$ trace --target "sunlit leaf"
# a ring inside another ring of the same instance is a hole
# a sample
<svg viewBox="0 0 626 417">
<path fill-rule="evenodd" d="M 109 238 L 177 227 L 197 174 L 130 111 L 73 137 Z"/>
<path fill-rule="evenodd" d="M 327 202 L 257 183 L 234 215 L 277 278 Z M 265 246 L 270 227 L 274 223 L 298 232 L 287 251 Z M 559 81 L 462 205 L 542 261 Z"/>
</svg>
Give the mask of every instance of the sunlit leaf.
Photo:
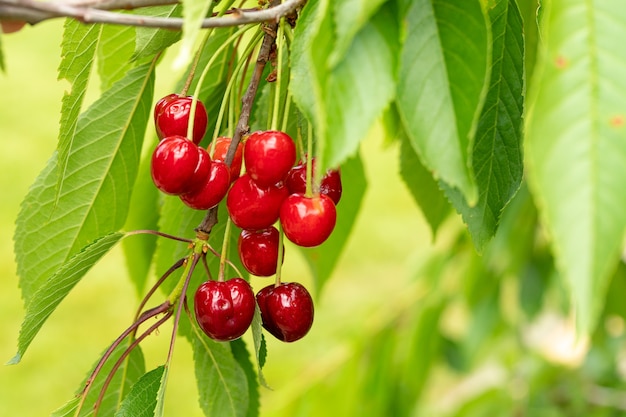
<svg viewBox="0 0 626 417">
<path fill-rule="evenodd" d="M 114 233 L 99 239 L 84 248 L 61 266 L 32 296 L 28 304 L 18 340 L 18 351 L 11 363 L 19 362 L 23 354 L 47 319 L 61 302 L 92 266 L 96 263 L 124 236 L 120 233 Z"/>
<path fill-rule="evenodd" d="M 165 367 L 160 366 L 143 375 L 132 387 L 130 391 L 121 404 L 119 410 L 115 413 L 115 417 L 153 417 L 156 404 L 157 393 L 161 385 L 161 379 L 163 375 Z"/>
<path fill-rule="evenodd" d="M 136 33 L 135 50 L 132 58 L 135 59 L 152 56 L 162 51 L 166 48 L 179 40 L 181 35 L 180 31 L 142 27 L 136 27 Z M 165 18 L 181 16 L 181 8 L 179 4 L 174 5 L 167 5 L 142 8 L 141 11 L 142 15 Z"/>
<path fill-rule="evenodd" d="M 133 65 L 130 59 L 135 49 L 135 28 L 131 26 L 113 25 L 103 25 L 100 40 L 98 44 L 97 53 L 98 72 L 101 84 L 101 91 L 107 91 L 116 81 L 120 80 Z"/>
<path fill-rule="evenodd" d="M 626 226 L 626 148 L 623 98 L 626 94 L 626 51 L 621 44 L 626 35 L 626 9 L 619 0 L 606 0 L 594 2 L 556 0 L 545 6 L 542 22 L 542 47 L 530 90 L 530 111 L 527 126 L 527 169 L 530 186 L 544 224 L 550 234 L 558 268 L 567 280 L 579 330 L 588 333 L 594 328 L 612 274 L 619 258 Z"/>
<path fill-rule="evenodd" d="M 207 15 L 210 9 L 213 4 L 213 0 L 182 0 L 181 2 L 183 9 L 183 21 L 181 47 L 178 55 L 175 61 L 175 65 L 181 68 L 191 62 L 194 48 L 203 33 L 200 29 L 202 21 Z"/>
</svg>

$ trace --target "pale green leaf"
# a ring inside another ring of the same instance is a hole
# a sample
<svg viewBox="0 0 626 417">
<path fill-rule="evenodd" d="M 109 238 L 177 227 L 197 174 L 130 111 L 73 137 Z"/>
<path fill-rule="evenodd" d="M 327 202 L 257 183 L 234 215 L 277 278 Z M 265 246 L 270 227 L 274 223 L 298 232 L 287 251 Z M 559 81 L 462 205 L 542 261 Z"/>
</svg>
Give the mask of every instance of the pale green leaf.
<svg viewBox="0 0 626 417">
<path fill-rule="evenodd" d="M 230 342 L 230 345 L 233 356 L 245 374 L 247 380 L 249 404 L 246 417 L 258 417 L 260 410 L 260 404 L 259 381 L 255 372 L 255 367 L 253 366 L 247 346 L 243 339 L 239 338 Z"/>
<path fill-rule="evenodd" d="M 121 79 L 132 66 L 131 57 L 135 49 L 135 28 L 131 26 L 115 25 L 104 25 L 101 32 L 100 39 L 98 43 L 97 54 L 98 72 L 101 84 L 101 91 L 106 91 L 117 81 Z"/>
<path fill-rule="evenodd" d="M 255 303 L 255 311 L 252 323 L 251 324 L 251 330 L 253 338 L 255 357 L 257 364 L 257 371 L 259 382 L 264 388 L 269 388 L 269 386 L 262 371 L 265 360 L 265 342 L 262 330 L 262 321 L 259 307 Z"/>
<path fill-rule="evenodd" d="M 124 235 L 120 233 L 114 233 L 98 239 L 84 248 L 61 266 L 32 296 L 27 306 L 18 341 L 18 351 L 11 363 L 19 362 L 25 351 L 47 319 L 61 302 L 93 265 L 99 261 Z"/>
<path fill-rule="evenodd" d="M 523 173 L 522 150 L 522 125 L 524 90 L 524 45 L 522 20 L 514 0 L 498 0 L 489 11 L 493 39 L 492 50 L 491 78 L 483 109 L 479 119 L 472 151 L 473 169 L 478 189 L 478 202 L 471 207 L 459 191 L 442 183 L 444 190 L 467 224 L 475 246 L 479 252 L 496 232 L 502 211 L 519 188 Z"/>
<path fill-rule="evenodd" d="M 351 234 L 352 229 L 356 221 L 367 186 L 364 169 L 360 156 L 348 159 L 340 168 L 341 178 L 344 185 L 341 199 L 337 206 L 337 222 L 332 234 L 324 243 L 319 246 L 310 248 L 300 248 L 314 276 L 316 289 L 319 294 L 332 273 Z"/>
<path fill-rule="evenodd" d="M 135 49 L 132 59 L 140 59 L 146 57 L 150 57 L 162 51 L 179 40 L 181 35 L 180 31 L 142 27 L 136 27 L 136 34 Z M 141 13 L 147 16 L 160 17 L 164 18 L 177 17 L 181 17 L 181 8 L 179 4 L 174 5 L 167 5 L 142 8 Z"/>
<path fill-rule="evenodd" d="M 157 394 L 161 385 L 161 381 L 165 368 L 164 366 L 159 366 L 142 376 L 132 387 L 130 391 L 121 404 L 119 410 L 115 413 L 115 417 L 153 417 L 156 405 Z"/>
<path fill-rule="evenodd" d="M 475 127 L 482 104 L 489 74 L 488 33 L 486 18 L 478 0 L 416 0 L 411 4 L 406 17 L 406 34 L 401 56 L 397 93 L 398 108 L 412 143 L 425 166 L 434 174 L 435 178 L 459 189 L 471 206 L 477 200 L 477 191 L 472 171 L 471 152 Z"/>
<path fill-rule="evenodd" d="M 181 3 L 183 7 L 183 21 L 181 47 L 178 55 L 175 60 L 174 65 L 181 69 L 191 62 L 195 48 L 201 34 L 201 25 L 202 21 L 208 14 L 213 4 L 213 0 L 182 0 Z"/>
<path fill-rule="evenodd" d="M 527 127 L 526 152 L 529 183 L 543 222 L 551 237 L 558 268 L 569 284 L 570 295 L 576 315 L 578 329 L 582 332 L 592 332 L 603 303 L 609 280 L 619 258 L 626 225 L 626 155 L 624 98 L 626 94 L 626 50 L 622 47 L 626 35 L 626 9 L 620 0 L 600 0 L 592 3 L 580 0 L 556 0 L 544 5 L 542 21 L 542 46 L 532 82 L 529 86 L 530 106 Z"/>
<path fill-rule="evenodd" d="M 62 102 L 61 115 L 57 148 L 58 152 L 57 186 L 59 190 L 68 161 L 70 151 L 77 126 L 78 119 L 80 114 L 96 53 L 96 49 L 101 30 L 101 25 L 84 25 L 74 19 L 66 19 L 64 27 L 63 39 L 61 47 L 61 60 L 58 71 L 58 80 L 66 79 L 71 85 L 71 91 L 65 93 Z M 60 198 L 58 193 L 54 199 Z"/>
<path fill-rule="evenodd" d="M 132 70 L 101 97 L 80 118 L 71 145 L 61 183 L 57 183 L 58 174 L 55 153 L 37 179 L 23 202 L 17 221 L 15 235 L 15 251 L 21 290 L 27 306 L 33 295 L 63 263 L 85 246 L 99 237 L 118 230 L 122 227 L 126 219 L 131 194 L 137 172 L 146 123 L 151 115 L 151 107 L 153 84 L 153 66 L 144 65 Z"/>
<path fill-rule="evenodd" d="M 207 337 L 194 334 L 192 341 L 194 356 L 195 370 L 199 394 L 199 402 L 205 416 L 236 417 L 243 417 L 247 415 L 249 404 L 248 384 L 246 376 L 239 364 L 235 359 L 228 343 L 214 341 Z"/>
</svg>

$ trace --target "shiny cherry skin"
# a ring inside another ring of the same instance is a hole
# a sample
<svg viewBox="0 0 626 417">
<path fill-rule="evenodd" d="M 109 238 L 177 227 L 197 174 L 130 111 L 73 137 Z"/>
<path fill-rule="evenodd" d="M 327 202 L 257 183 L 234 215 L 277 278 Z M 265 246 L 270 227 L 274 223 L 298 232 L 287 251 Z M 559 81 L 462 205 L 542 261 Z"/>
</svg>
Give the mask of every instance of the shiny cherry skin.
<svg viewBox="0 0 626 417">
<path fill-rule="evenodd" d="M 340 171 L 338 170 L 328 170 L 323 176 L 320 183 L 319 192 L 330 197 L 336 205 L 339 203 L 342 193 L 342 185 Z M 306 161 L 293 167 L 289 172 L 285 180 L 285 183 L 291 194 L 300 193 L 304 194 L 306 190 Z M 312 161 L 312 167 L 314 170 L 315 164 L 315 157 Z"/>
<path fill-rule="evenodd" d="M 159 190 L 167 194 L 178 195 L 193 191 L 202 185 L 209 173 L 211 161 L 208 153 L 184 137 L 180 136 L 170 136 L 159 142 L 152 155 L 151 164 L 151 173 L 153 181 Z"/>
<path fill-rule="evenodd" d="M 283 180 L 296 161 L 296 151 L 295 144 L 291 137 L 285 133 L 280 131 L 258 131 L 253 133 L 245 140 L 243 156 L 246 171 L 255 182 L 261 186 L 269 186 Z"/>
<path fill-rule="evenodd" d="M 249 273 L 256 276 L 263 277 L 274 275 L 277 269 L 277 265 L 279 244 L 279 231 L 273 226 L 266 229 L 256 231 L 243 229 L 241 232 L 238 241 L 238 252 L 243 265 Z M 284 258 L 284 250 L 283 252 L 283 260 Z"/>
<path fill-rule="evenodd" d="M 328 196 L 321 194 L 307 198 L 304 194 L 291 194 L 283 203 L 280 209 L 280 221 L 285 235 L 289 240 L 298 245 L 304 247 L 313 247 L 321 244 L 331 235 L 336 223 L 336 208 L 332 200 Z"/>
<path fill-rule="evenodd" d="M 204 181 L 204 186 L 197 191 L 181 195 L 180 198 L 188 207 L 198 210 L 207 210 L 219 204 L 226 195 L 230 185 L 230 172 L 227 166 L 221 161 L 212 161 L 208 178 Z"/>
<path fill-rule="evenodd" d="M 198 287 L 194 297 L 194 307 L 196 319 L 201 329 L 211 338 L 218 341 L 229 341 L 241 337 L 249 327 L 253 319 L 255 308 L 255 296 L 248 282 L 240 278 L 234 278 L 226 281 L 206 281 Z"/>
<path fill-rule="evenodd" d="M 312 326 L 314 317 L 314 306 L 312 298 L 306 288 L 300 284 L 295 282 L 282 283 L 278 286 L 270 285 L 262 289 L 257 293 L 256 298 L 261 314 L 262 324 L 267 331 L 278 339 L 285 342 L 292 342 L 300 339 L 306 335 Z"/>
<path fill-rule="evenodd" d="M 190 96 L 184 96 L 173 94 L 169 94 L 156 103 L 154 113 L 155 125 L 158 137 L 162 139 L 166 137 L 176 135 L 187 136 L 187 129 L 193 98 Z M 206 109 L 202 102 L 198 100 L 196 105 L 195 112 L 193 134 L 193 142 L 197 144 L 200 143 L 206 131 L 208 121 L 208 117 Z"/>
<path fill-rule="evenodd" d="M 232 139 L 228 137 L 221 136 L 216 138 L 214 148 L 212 159 L 215 161 L 225 161 L 226 156 L 231 143 Z M 241 170 L 242 163 L 243 149 L 241 142 L 237 146 L 234 157 L 230 167 L 230 174 L 231 182 L 239 178 Z M 209 145 L 209 148 L 213 145 Z"/>
<path fill-rule="evenodd" d="M 226 205 L 231 219 L 236 226 L 242 229 L 259 230 L 267 228 L 274 224 L 278 219 L 281 206 L 283 202 L 289 194 L 287 189 L 282 182 L 266 187 L 261 187 L 252 180 L 248 174 L 245 174 L 233 182 L 227 196 Z"/>
</svg>

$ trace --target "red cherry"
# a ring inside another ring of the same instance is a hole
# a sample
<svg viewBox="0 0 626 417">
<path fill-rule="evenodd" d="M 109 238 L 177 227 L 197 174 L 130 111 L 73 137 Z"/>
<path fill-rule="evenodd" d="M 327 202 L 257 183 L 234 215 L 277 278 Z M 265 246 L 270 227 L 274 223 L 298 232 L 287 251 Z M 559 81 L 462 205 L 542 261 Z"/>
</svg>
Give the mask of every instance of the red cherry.
<svg viewBox="0 0 626 417">
<path fill-rule="evenodd" d="M 314 308 L 313 301 L 309 293 L 304 286 L 295 282 L 289 283 L 281 283 L 278 287 L 273 284 L 264 288 L 257 293 L 256 298 L 261 314 L 263 327 L 271 334 L 280 340 L 287 342 L 292 342 L 300 339 L 306 335 L 310 329 L 313 323 L 314 313 Z"/>
<path fill-rule="evenodd" d="M 171 94 L 162 98 L 155 106 L 155 125 L 158 137 L 162 139 L 166 137 L 176 135 L 187 137 L 187 130 L 193 97 L 187 96 L 183 96 Z M 202 102 L 198 100 L 196 105 L 195 112 L 193 134 L 193 142 L 197 144 L 200 143 L 206 131 L 208 120 L 206 109 Z"/>
<path fill-rule="evenodd" d="M 288 195 L 288 191 L 284 184 L 280 183 L 265 187 L 261 187 L 253 181 L 248 174 L 244 174 L 233 183 L 227 196 L 226 205 L 230 216 L 234 224 L 241 229 L 258 230 L 267 228 L 274 224 L 278 219 L 281 205 Z"/>
<path fill-rule="evenodd" d="M 319 192 L 330 197 L 337 206 L 342 194 L 342 184 L 339 170 L 328 170 L 324 175 L 321 180 Z M 306 190 L 306 162 L 305 162 L 293 167 L 289 172 L 285 180 L 285 183 L 291 194 L 299 193 L 304 194 Z M 315 164 L 315 158 L 312 159 L 312 167 L 314 170 Z"/>
<path fill-rule="evenodd" d="M 295 145 L 291 137 L 284 132 L 276 131 L 258 131 L 251 134 L 245 142 L 244 149 L 244 161 L 246 170 L 252 179 L 258 184 L 262 186 L 268 186 L 274 184 L 283 180 L 296 160 L 296 150 Z"/>
<path fill-rule="evenodd" d="M 187 193 L 180 196 L 180 199 L 188 206 L 197 210 L 207 210 L 219 204 L 226 195 L 230 185 L 230 175 L 228 167 L 222 161 L 213 161 L 210 166 L 210 172 L 202 188 L 194 192 Z"/>
<path fill-rule="evenodd" d="M 210 167 L 210 160 L 208 153 L 200 151 L 198 146 L 184 137 L 180 136 L 172 136 L 166 138 L 159 142 L 153 153 L 151 161 L 151 172 L 152 178 L 157 188 L 167 194 L 178 195 L 189 192 L 198 186 L 198 182 L 202 183 L 208 174 Z"/>
<path fill-rule="evenodd" d="M 321 194 L 311 197 L 306 197 L 302 194 L 291 194 L 283 203 L 280 209 L 280 220 L 286 237 L 291 241 L 299 246 L 308 247 L 318 246 L 322 243 L 329 237 L 333 230 L 336 222 L 336 208 L 332 200 L 328 196 Z"/>
<path fill-rule="evenodd" d="M 220 341 L 228 341 L 236 339 L 243 335 L 252 322 L 255 308 L 255 296 L 248 282 L 240 278 L 234 278 L 226 281 L 207 281 L 200 285 L 195 294 L 194 305 L 196 320 L 203 331 L 211 338 Z"/>
<path fill-rule="evenodd" d="M 278 256 L 279 240 L 279 231 L 273 226 L 266 229 L 255 231 L 245 229 L 241 231 L 238 241 L 238 250 L 240 258 L 247 271 L 256 276 L 264 277 L 272 275 L 276 273 Z"/>
<path fill-rule="evenodd" d="M 215 139 L 215 142 L 213 156 L 213 160 L 225 161 L 226 156 L 232 140 L 231 138 L 222 136 Z M 242 164 L 243 147 L 240 141 L 235 152 L 234 158 L 231 164 L 230 168 L 230 172 L 231 182 L 239 178 Z M 209 148 L 213 145 L 209 145 Z"/>
</svg>

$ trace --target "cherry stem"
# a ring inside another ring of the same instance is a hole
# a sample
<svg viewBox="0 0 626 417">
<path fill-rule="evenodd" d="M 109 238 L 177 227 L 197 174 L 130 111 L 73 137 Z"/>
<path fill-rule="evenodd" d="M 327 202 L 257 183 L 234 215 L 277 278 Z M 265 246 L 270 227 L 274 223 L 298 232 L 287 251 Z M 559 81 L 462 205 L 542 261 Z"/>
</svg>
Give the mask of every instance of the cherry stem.
<svg viewBox="0 0 626 417">
<path fill-rule="evenodd" d="M 146 311 L 138 318 L 125 330 L 114 341 L 105 352 L 90 375 L 81 393 L 81 399 L 76 411 L 75 416 L 79 415 L 87 396 L 93 382 L 112 353 L 127 336 L 136 330 L 139 326 L 150 318 L 154 317 L 170 309 L 172 304 L 167 301 L 158 306 Z"/>
<path fill-rule="evenodd" d="M 277 258 L 277 265 L 275 279 L 275 287 L 280 286 L 282 273 L 282 263 L 284 251 L 284 234 L 281 226 L 279 221 L 277 226 L 279 233 L 278 249 Z"/>
<path fill-rule="evenodd" d="M 193 240 L 172 235 L 157 231 L 151 230 L 145 229 L 147 230 L 136 230 L 128 232 L 126 232 L 126 236 L 129 236 L 141 234 L 149 234 L 158 236 L 163 237 L 174 240 L 187 243 L 193 243 Z"/>
<path fill-rule="evenodd" d="M 312 162 L 312 153 L 313 149 L 312 142 L 312 126 L 309 122 L 307 130 L 307 144 L 306 167 L 306 184 L 305 197 L 309 198 L 313 196 L 313 190 L 312 169 L 313 171 Z"/>
<path fill-rule="evenodd" d="M 129 345 L 114 364 L 106 379 L 103 384 L 96 402 L 94 406 L 94 410 L 93 417 L 96 417 L 99 411 L 100 406 L 109 385 L 118 369 L 134 348 L 138 346 L 140 342 L 157 329 L 172 316 L 172 311 L 168 310 L 164 316 L 151 326 Z"/>
<path fill-rule="evenodd" d="M 184 257 L 172 265 L 157 281 L 146 294 L 142 300 L 138 308 L 135 316 L 135 320 L 138 319 L 147 302 L 165 280 L 176 270 L 183 266 L 187 258 Z"/>
<path fill-rule="evenodd" d="M 236 150 L 243 135 L 249 133 L 249 121 L 253 104 L 262 76 L 264 68 L 269 59 L 271 48 L 275 41 L 272 32 L 276 30 L 277 24 L 275 21 L 271 21 L 267 24 L 268 30 L 265 34 L 262 44 L 259 50 L 255 67 L 246 91 L 242 99 L 242 106 L 238 122 L 227 153 L 225 159 L 225 163 L 230 166 L 234 158 Z M 200 225 L 195 229 L 208 234 L 217 222 L 217 207 L 208 210 Z M 271 0 L 270 8 L 280 4 L 280 0 Z"/>
<path fill-rule="evenodd" d="M 227 254 L 230 238 L 231 221 L 229 217 L 226 222 L 222 244 L 222 249 L 220 259 L 218 277 L 218 282 L 224 282 L 225 278 L 224 274 L 225 264 L 227 260 L 226 254 Z"/>
<path fill-rule="evenodd" d="M 270 127 L 271 130 L 276 130 L 278 127 L 278 117 L 280 110 L 280 98 L 281 92 L 282 72 L 283 46 L 283 31 L 282 18 L 278 26 L 276 41 L 277 59 L 276 70 L 275 91 L 272 115 L 272 119 Z"/>
</svg>

